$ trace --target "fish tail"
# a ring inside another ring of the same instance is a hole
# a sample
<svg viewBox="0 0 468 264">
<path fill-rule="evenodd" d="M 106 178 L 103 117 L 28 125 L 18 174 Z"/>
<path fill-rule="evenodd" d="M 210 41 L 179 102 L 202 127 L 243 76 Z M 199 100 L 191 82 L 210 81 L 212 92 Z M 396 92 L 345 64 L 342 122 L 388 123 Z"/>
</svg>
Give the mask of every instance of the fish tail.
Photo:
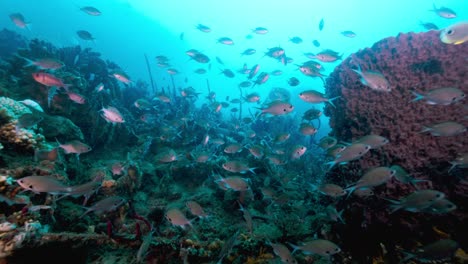
<svg viewBox="0 0 468 264">
<path fill-rule="evenodd" d="M 418 133 L 425 133 L 431 131 L 432 129 L 428 127 L 424 126 L 423 125 L 423 129 Z"/>
<path fill-rule="evenodd" d="M 343 209 L 339 212 L 338 213 L 338 218 L 341 223 L 346 224 L 342 216 L 342 215 L 344 211 L 344 209 Z"/>
<path fill-rule="evenodd" d="M 327 169 L 330 170 L 337 164 L 336 161 L 331 161 L 324 164 L 330 167 Z"/>
<path fill-rule="evenodd" d="M 255 175 L 256 175 L 255 171 L 254 170 L 258 168 L 256 167 L 252 167 L 254 168 L 249 168 L 249 171 Z"/>
<path fill-rule="evenodd" d="M 292 250 L 291 255 L 293 255 L 296 251 L 300 249 L 299 246 L 293 244 L 288 242 L 288 244 L 293 248 L 293 252 Z"/>
<path fill-rule="evenodd" d="M 457 167 L 458 164 L 455 162 L 451 162 L 449 163 L 453 165 L 449 168 L 448 173 L 449 173 L 456 167 Z"/>
<path fill-rule="evenodd" d="M 416 255 L 412 253 L 404 251 L 401 252 L 406 256 L 398 263 L 400 264 L 404 263 L 409 260 L 414 258 Z"/>
<path fill-rule="evenodd" d="M 34 66 L 34 61 L 27 58 L 19 55 L 17 53 L 16 56 L 26 61 L 28 63 L 23 67 L 27 67 Z"/>
<path fill-rule="evenodd" d="M 351 186 L 353 187 L 346 188 L 345 191 L 347 191 L 348 195 L 347 193 L 346 199 L 348 199 L 352 193 L 356 190 L 356 186 Z"/>
<path fill-rule="evenodd" d="M 424 99 L 425 96 L 422 94 L 420 94 L 414 91 L 412 91 L 413 95 L 416 96 L 411 102 L 419 101 L 420 100 Z"/>
<path fill-rule="evenodd" d="M 340 98 L 342 96 L 336 96 L 338 97 L 334 97 L 330 99 L 329 98 L 327 102 L 335 108 L 336 108 L 336 107 L 333 102 L 335 100 Z"/>
</svg>

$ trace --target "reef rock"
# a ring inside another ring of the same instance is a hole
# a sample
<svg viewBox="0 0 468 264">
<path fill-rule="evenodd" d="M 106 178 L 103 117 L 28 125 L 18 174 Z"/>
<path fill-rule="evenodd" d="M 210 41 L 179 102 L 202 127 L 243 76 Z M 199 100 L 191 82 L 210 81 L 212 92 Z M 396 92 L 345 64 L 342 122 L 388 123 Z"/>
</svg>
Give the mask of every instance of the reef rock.
<svg viewBox="0 0 468 264">
<path fill-rule="evenodd" d="M 42 130 L 42 134 L 49 140 L 55 140 L 56 138 L 62 140 L 66 140 L 79 139 L 83 140 L 83 135 L 81 129 L 77 126 L 70 120 L 64 117 L 60 116 L 50 116 L 44 115 L 44 120 L 38 125 Z"/>
</svg>

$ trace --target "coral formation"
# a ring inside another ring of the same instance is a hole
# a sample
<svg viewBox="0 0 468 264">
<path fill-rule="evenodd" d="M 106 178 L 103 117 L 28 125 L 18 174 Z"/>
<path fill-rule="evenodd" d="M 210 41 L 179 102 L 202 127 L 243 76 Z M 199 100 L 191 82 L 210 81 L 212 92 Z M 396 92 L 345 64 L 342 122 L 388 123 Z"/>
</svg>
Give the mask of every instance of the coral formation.
<svg viewBox="0 0 468 264">
<path fill-rule="evenodd" d="M 436 163 L 447 163 L 455 158 L 463 146 L 468 145 L 468 138 L 465 133 L 452 137 L 436 137 L 419 133 L 426 125 L 450 120 L 467 125 L 466 114 L 463 103 L 448 105 L 429 105 L 422 102 L 411 102 L 414 97 L 411 91 L 424 92 L 437 88 L 456 87 L 468 95 L 468 86 L 466 82 L 466 59 L 462 54 L 466 53 L 466 45 L 448 45 L 440 42 L 437 30 L 428 32 L 400 34 L 396 37 L 390 37 L 378 42 L 371 47 L 356 52 L 341 63 L 327 79 L 326 90 L 329 97 L 342 96 L 336 103 L 336 108 L 326 105 L 325 114 L 329 116 L 334 135 L 341 140 L 350 142 L 368 134 L 377 134 L 389 139 L 390 143 L 383 147 L 382 153 L 373 155 L 360 161 L 362 168 L 369 168 L 379 164 L 383 161 L 387 164 L 397 164 L 411 171 L 420 169 Z M 392 91 L 387 93 L 372 90 L 359 82 L 359 75 L 353 71 L 359 66 L 363 69 L 382 72 L 391 85 Z M 465 79 L 465 83 L 459 81 Z"/>
<path fill-rule="evenodd" d="M 23 115 L 31 112 L 28 108 L 21 103 L 9 98 L 4 97 L 0 97 L 0 139 L 3 143 L 13 145 L 21 149 L 32 151 L 36 147 L 40 147 L 44 140 L 44 138 L 42 135 L 37 133 L 30 129 L 24 129 L 24 128 L 17 130 L 16 123 L 19 117 Z"/>
</svg>

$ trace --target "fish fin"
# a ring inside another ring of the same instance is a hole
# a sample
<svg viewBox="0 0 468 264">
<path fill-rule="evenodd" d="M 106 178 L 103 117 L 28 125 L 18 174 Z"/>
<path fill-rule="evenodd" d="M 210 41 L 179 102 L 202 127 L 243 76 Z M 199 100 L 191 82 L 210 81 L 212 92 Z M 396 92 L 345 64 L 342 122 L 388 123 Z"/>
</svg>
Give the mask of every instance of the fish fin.
<svg viewBox="0 0 468 264">
<path fill-rule="evenodd" d="M 413 95 L 416 96 L 411 102 L 413 102 L 421 100 L 425 98 L 425 95 L 417 93 L 418 92 L 412 91 Z"/>
<path fill-rule="evenodd" d="M 342 215 L 344 211 L 344 209 L 342 209 L 342 210 L 338 212 L 338 218 L 341 223 L 346 224 L 342 216 Z"/>
<path fill-rule="evenodd" d="M 251 173 L 256 174 L 254 170 L 258 168 L 256 167 L 252 167 L 254 168 L 250 168 L 248 169 Z"/>
<path fill-rule="evenodd" d="M 406 256 L 398 263 L 400 264 L 404 263 L 409 260 L 414 258 L 416 255 L 412 253 L 406 251 L 402 251 L 402 253 Z"/>
<path fill-rule="evenodd" d="M 335 108 L 336 108 L 336 107 L 333 102 L 335 100 L 341 98 L 341 96 L 336 96 L 338 97 L 334 97 L 330 99 L 329 98 L 327 102 Z"/>
</svg>

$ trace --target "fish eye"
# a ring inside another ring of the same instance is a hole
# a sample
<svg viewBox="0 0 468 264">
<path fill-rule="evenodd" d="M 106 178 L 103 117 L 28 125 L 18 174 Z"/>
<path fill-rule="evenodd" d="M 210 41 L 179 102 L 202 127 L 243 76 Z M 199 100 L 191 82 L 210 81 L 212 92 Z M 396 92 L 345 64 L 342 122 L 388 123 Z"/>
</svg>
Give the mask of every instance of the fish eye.
<svg viewBox="0 0 468 264">
<path fill-rule="evenodd" d="M 283 109 L 284 112 L 288 111 L 286 110 L 288 109 Z"/>
<path fill-rule="evenodd" d="M 335 251 L 335 252 L 339 252 L 340 250 L 340 248 L 336 248 Z"/>
<path fill-rule="evenodd" d="M 447 31 L 447 35 L 452 35 L 454 32 L 454 30 L 450 29 Z"/>
<path fill-rule="evenodd" d="M 436 197 L 438 198 L 442 197 L 442 194 L 437 194 Z"/>
<path fill-rule="evenodd" d="M 29 185 L 29 189 L 33 189 L 33 185 Z"/>
<path fill-rule="evenodd" d="M 327 254 L 329 254 L 332 253 L 328 250 L 324 252 Z"/>
<path fill-rule="evenodd" d="M 18 181 L 21 183 L 24 183 L 24 181 L 22 180 Z"/>
</svg>

